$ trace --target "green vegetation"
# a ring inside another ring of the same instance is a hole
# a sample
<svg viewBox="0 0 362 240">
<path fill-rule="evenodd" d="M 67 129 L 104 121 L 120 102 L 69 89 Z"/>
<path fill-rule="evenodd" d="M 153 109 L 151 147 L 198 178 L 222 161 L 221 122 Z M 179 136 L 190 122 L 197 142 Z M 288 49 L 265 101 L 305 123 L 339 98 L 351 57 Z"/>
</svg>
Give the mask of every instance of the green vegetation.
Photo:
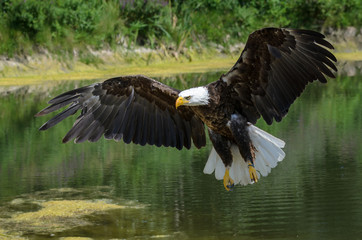
<svg viewBox="0 0 362 240">
<path fill-rule="evenodd" d="M 256 29 L 267 26 L 285 26 L 320 30 L 326 27 L 332 27 L 337 28 L 349 26 L 361 26 L 362 20 L 362 6 L 359 0 L 334 0 L 308 1 L 300 0 L 288 1 L 274 0 L 270 1 L 244 0 L 199 0 L 177 1 L 155 0 L 111 0 L 107 1 L 55 0 L 49 1 L 27 0 L 0 0 L 0 54 L 9 57 L 49 52 L 62 57 L 72 57 L 77 54 L 81 62 L 88 64 L 99 64 L 100 60 L 89 54 L 90 49 L 100 49 L 131 48 L 135 46 L 144 46 L 155 49 L 160 49 L 177 55 L 183 54 L 184 49 L 192 47 L 196 49 L 213 44 L 228 46 L 245 40 L 249 33 Z"/>
</svg>

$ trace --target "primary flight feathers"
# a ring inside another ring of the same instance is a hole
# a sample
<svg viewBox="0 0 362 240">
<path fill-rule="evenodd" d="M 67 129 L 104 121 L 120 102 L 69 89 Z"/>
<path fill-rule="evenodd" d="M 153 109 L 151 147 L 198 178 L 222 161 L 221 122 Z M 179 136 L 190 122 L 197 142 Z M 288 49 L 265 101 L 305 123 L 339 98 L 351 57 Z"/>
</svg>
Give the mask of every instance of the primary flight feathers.
<svg viewBox="0 0 362 240">
<path fill-rule="evenodd" d="M 75 113 L 80 109 L 82 110 L 80 115 L 69 132 L 64 137 L 63 142 L 67 142 L 74 138 L 76 143 L 88 140 L 93 142 L 96 141 L 104 134 L 105 138 L 118 140 L 123 139 L 127 143 L 132 142 L 143 145 L 147 144 L 161 146 L 161 145 L 175 147 L 181 150 L 183 146 L 190 149 L 192 137 L 195 146 L 199 148 L 205 145 L 206 141 L 203 123 L 194 114 L 190 109 L 185 108 L 181 110 L 176 110 L 174 106 L 176 100 L 178 96 L 179 91 L 152 79 L 141 75 L 129 76 L 113 78 L 101 83 L 93 84 L 89 86 L 76 89 L 62 94 L 49 101 L 50 106 L 39 112 L 36 116 L 41 116 L 57 110 L 69 104 L 71 105 L 64 111 L 57 115 L 41 126 L 40 130 L 45 130 L 55 125 L 67 117 Z"/>
<path fill-rule="evenodd" d="M 334 74 L 330 71 L 329 67 L 336 71 L 337 69 L 332 61 L 336 62 L 335 56 L 323 47 L 333 49 L 332 45 L 324 39 L 324 35 L 314 31 L 290 29 L 264 28 L 251 34 L 239 59 L 229 72 L 220 78 L 232 86 L 235 93 L 232 97 L 236 100 L 240 102 L 243 113 L 247 116 L 249 121 L 254 123 L 261 115 L 268 124 L 271 124 L 273 120 L 280 121 L 296 98 L 300 95 L 308 83 L 318 79 L 321 82 L 325 83 L 326 81 L 324 74 L 334 78 Z"/>
</svg>

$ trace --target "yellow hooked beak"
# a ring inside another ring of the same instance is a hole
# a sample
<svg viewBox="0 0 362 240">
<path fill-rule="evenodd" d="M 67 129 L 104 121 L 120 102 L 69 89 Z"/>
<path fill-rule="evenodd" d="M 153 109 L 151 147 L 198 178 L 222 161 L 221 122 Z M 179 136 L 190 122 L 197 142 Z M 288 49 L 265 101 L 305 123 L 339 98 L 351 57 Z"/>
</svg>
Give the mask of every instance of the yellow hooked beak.
<svg viewBox="0 0 362 240">
<path fill-rule="evenodd" d="M 176 101 L 175 105 L 176 109 L 180 106 L 186 104 L 184 103 L 188 103 L 190 102 L 182 97 L 178 97 L 178 99 Z"/>
</svg>

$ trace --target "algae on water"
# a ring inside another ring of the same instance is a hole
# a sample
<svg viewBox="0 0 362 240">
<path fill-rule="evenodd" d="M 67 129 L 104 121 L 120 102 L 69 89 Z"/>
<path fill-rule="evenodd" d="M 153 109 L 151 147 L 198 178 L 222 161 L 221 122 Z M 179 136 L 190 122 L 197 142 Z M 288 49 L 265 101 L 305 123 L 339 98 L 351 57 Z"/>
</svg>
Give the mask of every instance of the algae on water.
<svg viewBox="0 0 362 240">
<path fill-rule="evenodd" d="M 138 208 L 143 208 L 143 205 L 125 201 L 122 205 L 119 201 L 110 198 L 105 198 L 110 193 L 100 189 L 84 190 L 84 191 L 67 188 L 53 189 L 32 194 L 26 195 L 25 194 L 11 201 L 0 208 L 0 239 L 22 239 L 21 236 L 25 234 L 43 234 L 50 235 L 56 233 L 65 231 L 77 227 L 87 226 L 95 224 L 89 218 L 89 216 L 105 214 L 112 210 L 118 210 Z M 95 198 L 85 199 L 80 199 L 83 197 L 91 197 L 95 194 L 102 198 L 92 200 Z M 73 196 L 72 199 L 65 199 L 60 197 Z"/>
</svg>

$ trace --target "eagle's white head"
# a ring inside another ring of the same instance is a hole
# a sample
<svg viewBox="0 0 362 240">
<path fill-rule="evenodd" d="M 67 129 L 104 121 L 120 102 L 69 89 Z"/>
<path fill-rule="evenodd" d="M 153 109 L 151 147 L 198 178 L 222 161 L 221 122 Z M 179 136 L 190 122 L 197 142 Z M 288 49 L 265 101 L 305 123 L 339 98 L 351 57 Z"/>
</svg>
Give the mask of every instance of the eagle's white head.
<svg viewBox="0 0 362 240">
<path fill-rule="evenodd" d="M 185 90 L 179 93 L 179 97 L 176 101 L 176 108 L 177 108 L 182 105 L 188 106 L 192 106 L 207 105 L 209 102 L 209 95 L 208 91 L 206 87 L 195 87 L 197 88 L 193 88 Z"/>
</svg>

